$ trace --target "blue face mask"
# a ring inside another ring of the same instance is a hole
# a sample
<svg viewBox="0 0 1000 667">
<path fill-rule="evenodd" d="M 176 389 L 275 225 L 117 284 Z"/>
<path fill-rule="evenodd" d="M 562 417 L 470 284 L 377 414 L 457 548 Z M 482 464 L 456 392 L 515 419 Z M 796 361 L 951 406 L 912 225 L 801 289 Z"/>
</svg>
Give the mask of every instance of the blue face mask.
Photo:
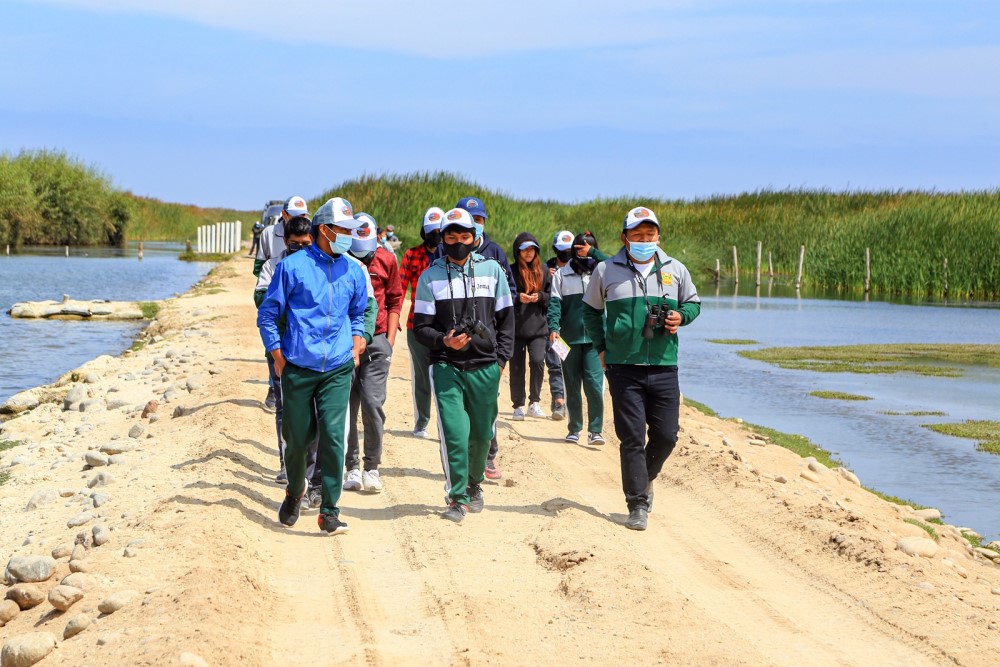
<svg viewBox="0 0 1000 667">
<path fill-rule="evenodd" d="M 654 242 L 638 242 L 630 241 L 629 244 L 628 254 L 637 262 L 644 263 L 651 259 L 655 255 L 658 248 L 658 243 Z"/>
<path fill-rule="evenodd" d="M 484 232 L 484 225 L 479 223 L 473 222 L 473 225 L 475 229 L 475 240 L 479 240 L 482 236 Z"/>
<path fill-rule="evenodd" d="M 331 240 L 329 227 L 321 226 L 319 231 L 330 244 L 332 255 L 341 255 L 347 253 L 352 247 L 353 237 L 349 234 L 345 234 L 335 233 Z"/>
</svg>

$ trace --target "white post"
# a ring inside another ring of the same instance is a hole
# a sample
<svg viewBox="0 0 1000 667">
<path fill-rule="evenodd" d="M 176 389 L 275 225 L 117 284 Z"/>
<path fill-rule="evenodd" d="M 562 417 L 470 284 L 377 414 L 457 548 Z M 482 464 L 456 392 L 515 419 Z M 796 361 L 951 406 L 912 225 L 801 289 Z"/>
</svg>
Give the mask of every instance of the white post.
<svg viewBox="0 0 1000 667">
<path fill-rule="evenodd" d="M 68 257 L 69 257 L 69 245 L 65 246 L 65 256 Z"/>
<path fill-rule="evenodd" d="M 236 252 L 240 252 L 242 243 L 242 223 L 239 219 L 236 222 L 236 242 L 234 250 Z"/>
<path fill-rule="evenodd" d="M 200 254 L 204 252 L 203 231 L 203 226 L 199 226 L 197 230 L 197 248 L 196 253 Z"/>
<path fill-rule="evenodd" d="M 236 252 L 237 248 L 236 246 L 237 242 L 236 231 L 236 222 L 230 222 L 229 247 L 229 252 L 232 253 Z"/>
<path fill-rule="evenodd" d="M 210 254 L 216 252 L 215 247 L 215 225 L 212 225 L 209 229 L 210 239 L 208 245 Z"/>
</svg>

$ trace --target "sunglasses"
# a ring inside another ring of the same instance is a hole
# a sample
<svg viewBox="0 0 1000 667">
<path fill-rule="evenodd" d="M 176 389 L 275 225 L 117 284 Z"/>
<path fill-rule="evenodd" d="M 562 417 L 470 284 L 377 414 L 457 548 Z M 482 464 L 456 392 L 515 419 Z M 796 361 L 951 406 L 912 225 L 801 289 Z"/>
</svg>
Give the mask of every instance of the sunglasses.
<svg viewBox="0 0 1000 667">
<path fill-rule="evenodd" d="M 312 244 L 307 242 L 303 243 L 292 241 L 287 242 L 287 246 L 290 252 L 296 252 L 310 246 Z"/>
</svg>

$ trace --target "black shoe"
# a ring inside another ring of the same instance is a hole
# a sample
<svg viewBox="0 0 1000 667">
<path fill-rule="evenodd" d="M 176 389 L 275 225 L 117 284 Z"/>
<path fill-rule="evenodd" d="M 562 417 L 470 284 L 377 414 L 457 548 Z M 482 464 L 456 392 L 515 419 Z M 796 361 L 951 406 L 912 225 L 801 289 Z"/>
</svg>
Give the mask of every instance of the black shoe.
<svg viewBox="0 0 1000 667">
<path fill-rule="evenodd" d="M 278 515 L 280 523 L 287 526 L 293 526 L 299 518 L 301 496 L 294 498 L 290 495 L 286 488 L 286 495 L 279 508 Z"/>
<path fill-rule="evenodd" d="M 441 517 L 459 524 L 465 517 L 468 511 L 468 507 L 457 502 L 452 501 L 444 512 L 441 513 Z"/>
<path fill-rule="evenodd" d="M 287 473 L 283 464 L 279 472 L 275 478 L 275 482 L 278 484 L 287 484 Z"/>
<path fill-rule="evenodd" d="M 337 516 L 326 514 L 320 514 L 318 518 L 318 524 L 320 529 L 330 535 L 337 535 L 345 533 L 349 530 L 348 525 L 344 522 L 340 521 Z"/>
<path fill-rule="evenodd" d="M 468 506 L 468 512 L 473 513 L 478 513 L 483 511 L 484 507 L 484 494 L 480 484 L 473 484 L 468 487 L 468 494 L 470 498 L 470 502 Z"/>
<path fill-rule="evenodd" d="M 646 508 L 641 507 L 637 507 L 629 512 L 629 516 L 625 523 L 626 527 L 632 530 L 642 531 L 647 529 L 647 512 Z"/>
<path fill-rule="evenodd" d="M 651 513 L 653 504 L 654 494 L 653 480 L 649 480 L 646 490 L 647 504 L 647 512 Z"/>
<path fill-rule="evenodd" d="M 553 404 L 551 407 L 551 419 L 555 421 L 562 421 L 566 419 L 567 413 L 565 403 L 560 404 Z"/>
<path fill-rule="evenodd" d="M 264 404 L 265 409 L 272 411 L 276 409 L 276 399 L 273 387 L 269 387 L 267 395 L 265 399 Z"/>
<path fill-rule="evenodd" d="M 322 503 L 322 492 L 320 486 L 315 486 L 308 489 L 306 496 L 308 503 L 309 509 L 316 509 L 320 507 Z"/>
</svg>

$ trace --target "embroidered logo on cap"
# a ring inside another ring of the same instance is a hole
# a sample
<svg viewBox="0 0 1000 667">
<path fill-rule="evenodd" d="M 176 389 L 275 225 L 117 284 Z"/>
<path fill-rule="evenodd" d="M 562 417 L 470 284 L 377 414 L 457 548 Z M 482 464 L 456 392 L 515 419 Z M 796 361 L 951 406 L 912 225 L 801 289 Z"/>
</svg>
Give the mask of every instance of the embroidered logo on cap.
<svg viewBox="0 0 1000 667">
<path fill-rule="evenodd" d="M 347 216 L 353 216 L 352 208 L 346 205 L 341 208 L 343 214 Z"/>
<path fill-rule="evenodd" d="M 365 238 L 373 233 L 373 227 L 372 223 L 368 220 L 363 220 L 361 225 L 357 229 L 357 236 L 360 238 Z"/>
<path fill-rule="evenodd" d="M 428 217 L 428 221 L 432 222 L 436 222 L 440 219 L 441 215 L 437 212 L 432 212 Z"/>
<path fill-rule="evenodd" d="M 633 210 L 633 216 L 636 218 L 646 218 L 651 217 L 652 213 L 648 209 L 640 207 Z"/>
<path fill-rule="evenodd" d="M 462 212 L 458 210 L 454 210 L 447 215 L 447 219 L 450 221 L 457 221 L 462 219 Z"/>
<path fill-rule="evenodd" d="M 470 199 L 467 203 L 467 207 L 471 208 L 475 208 L 479 207 L 479 203 L 475 200 L 474 199 Z"/>
</svg>

